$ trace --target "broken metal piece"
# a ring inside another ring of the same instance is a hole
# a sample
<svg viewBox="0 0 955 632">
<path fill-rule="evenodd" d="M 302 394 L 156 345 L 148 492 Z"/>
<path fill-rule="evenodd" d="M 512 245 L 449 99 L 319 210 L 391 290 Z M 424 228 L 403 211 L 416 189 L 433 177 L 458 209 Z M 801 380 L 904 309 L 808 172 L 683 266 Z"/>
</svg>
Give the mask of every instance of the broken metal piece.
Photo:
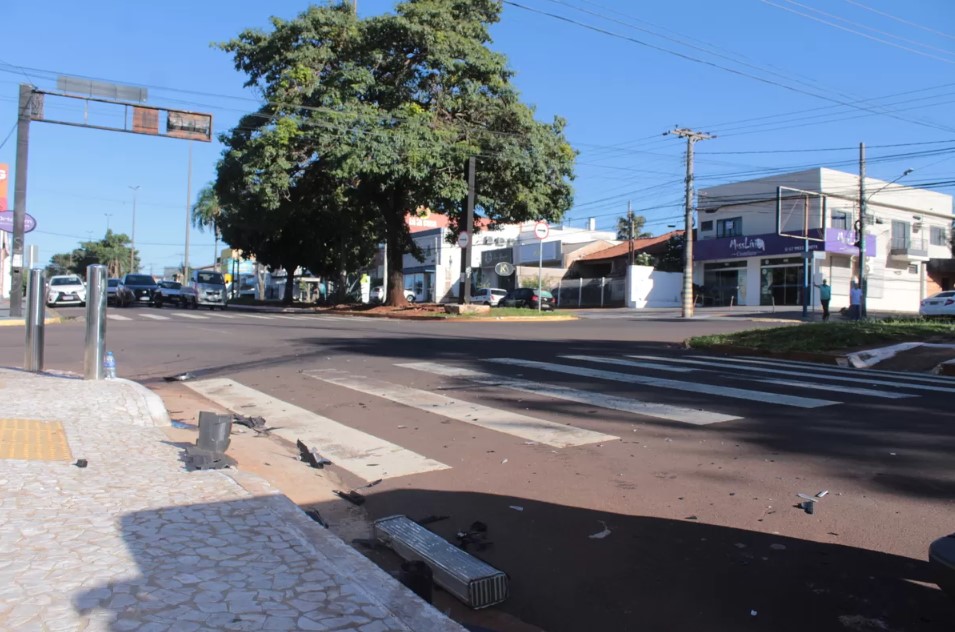
<svg viewBox="0 0 955 632">
<path fill-rule="evenodd" d="M 188 468 L 192 470 L 200 470 L 223 469 L 237 466 L 236 461 L 223 453 L 203 449 L 196 446 L 186 446 L 184 460 Z"/>
<path fill-rule="evenodd" d="M 309 509 L 304 512 L 307 516 L 328 530 L 329 525 L 324 521 L 317 509 Z"/>
<path fill-rule="evenodd" d="M 323 469 L 325 465 L 332 465 L 331 461 L 325 458 L 314 448 L 310 448 L 304 444 L 301 440 L 297 440 L 297 446 L 300 452 L 300 460 L 308 464 L 312 467 L 318 469 Z"/>
<path fill-rule="evenodd" d="M 187 372 L 172 376 L 163 377 L 164 381 L 170 382 L 179 381 L 187 381 L 195 378 L 195 375 Z"/>
<path fill-rule="evenodd" d="M 77 460 L 74 464 L 76 467 L 81 468 L 86 468 L 88 464 L 88 463 L 87 459 L 82 459 L 82 458 Z"/>
<path fill-rule="evenodd" d="M 267 433 L 266 422 L 264 418 L 260 416 L 246 416 L 237 413 L 233 415 L 233 422 L 251 429 L 258 433 Z"/>
<path fill-rule="evenodd" d="M 355 491 L 344 492 L 337 490 L 333 490 L 333 493 L 343 499 L 348 501 L 357 506 L 360 506 L 365 503 L 365 497 Z"/>
</svg>

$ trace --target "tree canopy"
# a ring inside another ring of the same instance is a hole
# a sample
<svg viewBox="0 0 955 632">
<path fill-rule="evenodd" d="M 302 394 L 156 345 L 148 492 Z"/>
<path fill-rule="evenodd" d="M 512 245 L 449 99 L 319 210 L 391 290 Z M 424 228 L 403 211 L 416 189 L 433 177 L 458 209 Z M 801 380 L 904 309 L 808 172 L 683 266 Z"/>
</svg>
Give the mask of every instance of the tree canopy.
<svg viewBox="0 0 955 632">
<path fill-rule="evenodd" d="M 466 229 L 463 205 L 467 192 L 465 165 L 470 156 L 478 157 L 476 215 L 497 224 L 540 219 L 559 220 L 571 205 L 574 152 L 564 134 L 565 121 L 537 122 L 532 108 L 520 102 L 505 56 L 490 49 L 489 27 L 500 19 L 501 0 L 408 0 L 397 5 L 394 13 L 360 19 L 346 2 L 310 7 L 293 21 L 273 18 L 271 31 L 249 29 L 219 46 L 233 56 L 236 68 L 248 76 L 246 85 L 259 91 L 265 103 L 221 139 L 226 146 L 215 189 L 230 212 L 223 215 L 223 236 L 236 246 L 227 232 L 228 215 L 257 208 L 263 233 L 277 230 L 288 220 L 309 234 L 311 244 L 328 243 L 323 234 L 338 231 L 339 266 L 346 255 L 365 256 L 381 237 L 388 241 L 389 286 L 402 287 L 403 254 L 421 256 L 410 236 L 405 215 L 423 206 L 450 216 L 453 234 Z M 389 302 L 404 303 L 403 293 L 391 292 Z"/>
<path fill-rule="evenodd" d="M 131 270 L 130 263 L 131 240 L 127 235 L 120 233 L 115 233 L 108 229 L 102 240 L 80 242 L 80 246 L 69 253 L 59 253 L 52 256 L 46 270 L 49 275 L 73 273 L 85 276 L 87 266 L 94 264 L 99 264 L 107 266 L 107 277 L 118 277 L 124 274 L 138 270 L 140 266 L 140 258 L 136 250 L 134 265 Z"/>
<path fill-rule="evenodd" d="M 624 240 L 653 237 L 652 233 L 643 231 L 646 219 L 643 215 L 633 215 L 632 238 L 631 236 L 630 221 L 628 216 L 622 216 L 617 219 L 616 236 L 618 240 Z"/>
</svg>

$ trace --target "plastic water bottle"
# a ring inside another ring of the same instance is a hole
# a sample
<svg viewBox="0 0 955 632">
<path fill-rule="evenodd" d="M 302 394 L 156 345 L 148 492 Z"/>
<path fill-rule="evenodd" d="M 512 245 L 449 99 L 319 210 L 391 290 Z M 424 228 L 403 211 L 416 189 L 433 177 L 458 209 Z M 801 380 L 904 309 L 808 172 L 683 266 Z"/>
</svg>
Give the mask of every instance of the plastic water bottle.
<svg viewBox="0 0 955 632">
<path fill-rule="evenodd" d="M 107 352 L 103 361 L 104 370 L 106 379 L 116 379 L 116 361 L 112 352 Z"/>
</svg>

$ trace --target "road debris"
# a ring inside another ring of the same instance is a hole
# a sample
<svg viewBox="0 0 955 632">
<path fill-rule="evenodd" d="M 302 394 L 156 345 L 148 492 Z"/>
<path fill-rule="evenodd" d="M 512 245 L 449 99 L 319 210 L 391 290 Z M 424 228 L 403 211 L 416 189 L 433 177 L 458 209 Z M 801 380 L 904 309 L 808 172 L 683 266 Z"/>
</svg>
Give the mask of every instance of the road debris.
<svg viewBox="0 0 955 632">
<path fill-rule="evenodd" d="M 223 469 L 237 466 L 237 464 L 235 460 L 221 452 L 203 449 L 196 446 L 186 446 L 183 460 L 189 470 L 204 470 Z"/>
<path fill-rule="evenodd" d="M 300 452 L 300 460 L 317 469 L 323 469 L 325 465 L 330 465 L 333 463 L 325 458 L 314 448 L 310 448 L 304 444 L 301 440 L 297 440 L 296 444 Z"/>
<path fill-rule="evenodd" d="M 481 552 L 493 544 L 491 541 L 487 540 L 487 525 L 479 521 L 473 522 L 468 530 L 461 530 L 455 536 L 458 541 L 458 546 L 466 552 L 468 547 L 473 545 Z"/>
<path fill-rule="evenodd" d="M 77 460 L 74 464 L 76 467 L 81 468 L 86 468 L 88 464 L 88 463 L 87 459 L 82 459 L 82 458 Z"/>
<path fill-rule="evenodd" d="M 305 510 L 305 514 L 314 521 L 321 525 L 323 527 L 327 529 L 330 527 L 323 519 L 320 514 L 318 510 L 314 509 L 308 509 L 310 510 Z"/>
<path fill-rule="evenodd" d="M 247 427 L 260 434 L 268 434 L 269 430 L 266 427 L 266 420 L 260 416 L 246 416 L 237 413 L 233 415 L 233 423 L 236 424 Z"/>
<path fill-rule="evenodd" d="M 510 505 L 509 508 L 520 512 L 524 511 L 524 508 L 521 506 L 514 505 Z"/>
<path fill-rule="evenodd" d="M 830 493 L 829 492 L 828 490 L 819 491 L 816 495 L 817 498 L 823 498 Z"/>
<path fill-rule="evenodd" d="M 360 506 L 364 504 L 366 500 L 364 496 L 354 491 L 343 492 L 338 490 L 333 490 L 333 493 L 345 500 L 357 506 Z"/>
<path fill-rule="evenodd" d="M 179 382 L 191 380 L 197 377 L 193 374 L 188 372 L 177 374 L 178 375 L 163 377 L 164 381 L 168 382 L 172 382 L 179 381 Z"/>
<path fill-rule="evenodd" d="M 197 425 L 173 419 L 171 422 L 171 427 L 179 429 L 189 429 L 193 430 L 197 429 Z"/>
<path fill-rule="evenodd" d="M 772 543 L 774 544 L 770 544 L 770 548 L 774 550 L 786 550 L 786 545 L 777 543 Z"/>
<path fill-rule="evenodd" d="M 587 537 L 590 539 L 603 539 L 610 535 L 611 531 L 607 526 L 606 522 L 599 520 L 597 521 L 604 526 L 603 530 L 599 532 L 592 534 Z"/>
<path fill-rule="evenodd" d="M 440 516 L 434 515 L 430 515 L 426 517 L 418 520 L 417 519 L 416 523 L 422 526 L 425 526 L 432 523 L 441 521 L 449 519 L 451 517 L 444 515 Z"/>
<path fill-rule="evenodd" d="M 797 493 L 797 496 L 802 499 L 813 503 L 819 500 L 815 497 L 802 493 Z"/>
<path fill-rule="evenodd" d="M 510 459 L 504 458 L 501 462 L 501 464 L 505 464 L 509 462 L 507 461 Z"/>
</svg>

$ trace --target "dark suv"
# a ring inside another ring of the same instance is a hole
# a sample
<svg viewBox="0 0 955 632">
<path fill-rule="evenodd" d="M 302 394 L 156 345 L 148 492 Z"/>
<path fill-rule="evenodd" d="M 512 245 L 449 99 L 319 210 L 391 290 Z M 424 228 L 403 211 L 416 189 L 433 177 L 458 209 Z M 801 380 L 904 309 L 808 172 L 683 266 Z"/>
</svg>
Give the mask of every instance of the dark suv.
<svg viewBox="0 0 955 632">
<path fill-rule="evenodd" d="M 497 304 L 498 307 L 517 307 L 538 309 L 538 305 L 541 310 L 550 310 L 554 309 L 554 300 L 553 295 L 549 291 L 530 288 L 519 288 L 509 291 Z"/>
<path fill-rule="evenodd" d="M 133 304 L 148 304 L 152 302 L 153 294 L 159 287 L 155 280 L 151 275 L 135 274 L 130 273 L 123 276 L 121 280 L 121 285 L 128 289 L 133 294 Z"/>
</svg>

